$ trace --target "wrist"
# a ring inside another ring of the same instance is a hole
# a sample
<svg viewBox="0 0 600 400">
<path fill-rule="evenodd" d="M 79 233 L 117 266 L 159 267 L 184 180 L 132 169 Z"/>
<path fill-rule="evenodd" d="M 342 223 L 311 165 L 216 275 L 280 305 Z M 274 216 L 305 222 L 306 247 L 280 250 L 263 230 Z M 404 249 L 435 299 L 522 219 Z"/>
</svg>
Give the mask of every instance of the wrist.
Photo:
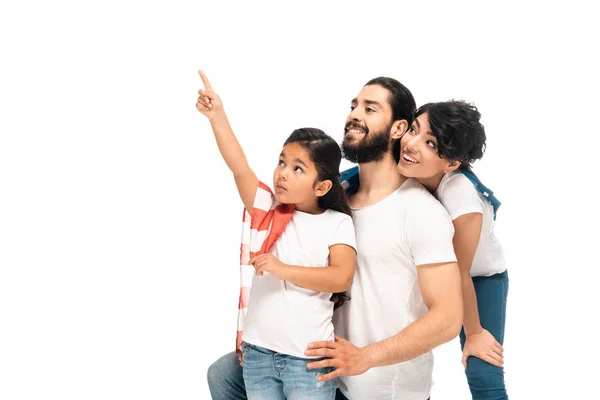
<svg viewBox="0 0 600 400">
<path fill-rule="evenodd" d="M 208 117 L 209 121 L 211 125 L 220 124 L 227 121 L 227 117 L 225 112 L 223 108 L 222 107 L 219 111 L 215 111 L 212 115 Z"/>
<path fill-rule="evenodd" d="M 281 274 L 282 280 L 290 281 L 292 278 L 292 269 L 290 265 L 283 263 L 281 263 L 282 267 L 281 270 Z"/>
<path fill-rule="evenodd" d="M 483 332 L 483 327 L 480 325 L 467 329 L 465 326 L 465 335 L 467 338 L 471 336 L 479 334 Z"/>
<path fill-rule="evenodd" d="M 376 361 L 375 350 L 372 346 L 373 345 L 369 345 L 360 349 L 362 356 L 361 358 L 365 364 L 367 368 L 367 370 L 372 368 L 376 365 Z"/>
</svg>

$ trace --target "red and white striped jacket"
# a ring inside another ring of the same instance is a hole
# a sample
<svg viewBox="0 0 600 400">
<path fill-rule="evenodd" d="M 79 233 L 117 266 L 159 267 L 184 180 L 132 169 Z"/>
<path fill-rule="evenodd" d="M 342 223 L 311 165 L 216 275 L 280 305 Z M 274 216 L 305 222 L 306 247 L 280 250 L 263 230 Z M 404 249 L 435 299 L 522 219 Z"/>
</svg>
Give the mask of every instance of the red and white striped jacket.
<svg viewBox="0 0 600 400">
<path fill-rule="evenodd" d="M 294 213 L 295 209 L 293 205 L 279 203 L 268 186 L 260 181 L 254 201 L 252 215 L 245 209 L 243 215 L 242 233 L 240 255 L 240 291 L 237 330 L 236 352 L 240 352 L 240 348 L 242 341 L 242 333 L 244 328 L 251 285 L 255 270 L 252 265 L 248 265 L 248 261 L 255 256 L 267 253 L 280 237 Z"/>
</svg>

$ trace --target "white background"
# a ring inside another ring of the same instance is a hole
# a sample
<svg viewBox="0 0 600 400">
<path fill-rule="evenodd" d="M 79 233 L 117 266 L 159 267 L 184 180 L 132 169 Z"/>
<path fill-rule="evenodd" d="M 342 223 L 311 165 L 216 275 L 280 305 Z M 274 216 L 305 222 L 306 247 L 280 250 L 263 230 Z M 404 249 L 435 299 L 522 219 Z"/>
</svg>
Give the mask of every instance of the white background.
<svg viewBox="0 0 600 400">
<path fill-rule="evenodd" d="M 474 170 L 502 201 L 496 231 L 506 250 L 510 279 L 505 348 L 506 381 L 511 399 L 567 399 L 593 396 L 596 391 L 598 339 L 589 324 L 598 319 L 597 257 L 598 61 L 597 19 L 585 3 L 501 3 L 497 5 L 362 1 L 331 5 L 326 1 L 297 3 L 161 2 L 105 1 L 99 2 L 24 1 L 0 5 L 0 399 L 209 399 L 205 372 L 212 361 L 233 348 L 236 327 L 241 204 L 228 171 L 217 150 L 208 122 L 193 107 L 201 84 L 196 69 L 203 68 L 223 100 L 236 133 L 258 175 L 269 182 L 282 143 L 295 127 L 317 126 L 340 140 L 350 101 L 369 79 L 386 74 L 399 80 L 412 90 L 418 104 L 455 98 L 474 101 L 483 114 L 489 149 Z M 469 399 L 457 340 L 437 348 L 432 399 Z"/>
</svg>

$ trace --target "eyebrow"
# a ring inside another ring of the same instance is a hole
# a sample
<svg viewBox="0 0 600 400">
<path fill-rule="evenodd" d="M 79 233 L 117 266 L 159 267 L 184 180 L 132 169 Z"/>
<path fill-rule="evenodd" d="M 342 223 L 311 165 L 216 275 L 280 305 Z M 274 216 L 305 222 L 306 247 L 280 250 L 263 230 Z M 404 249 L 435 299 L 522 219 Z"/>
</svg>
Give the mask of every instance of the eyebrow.
<svg viewBox="0 0 600 400">
<path fill-rule="evenodd" d="M 381 104 L 379 102 L 371 100 L 365 100 L 365 103 L 368 105 L 373 105 L 380 108 L 383 108 Z"/>
<path fill-rule="evenodd" d="M 364 100 L 364 102 L 368 105 L 373 105 L 380 108 L 384 108 L 383 107 L 379 102 L 371 100 Z M 351 102 L 351 104 L 358 104 L 358 101 L 355 97 Z"/>
<path fill-rule="evenodd" d="M 298 163 L 303 165 L 307 168 L 309 167 L 301 160 L 297 158 L 292 161 L 298 162 Z"/>
<path fill-rule="evenodd" d="M 307 168 L 308 168 L 308 165 L 301 160 L 302 159 L 296 158 L 291 161 L 296 162 L 303 165 Z M 286 158 L 285 154 L 282 152 L 281 154 L 280 152 L 280 157 Z"/>
<path fill-rule="evenodd" d="M 437 137 L 434 135 L 432 130 L 430 129 L 429 131 L 422 133 L 425 135 L 434 137 L 437 141 Z M 417 126 L 419 130 L 421 129 L 420 124 L 417 118 L 416 119 L 415 117 L 414 122 Z"/>
</svg>

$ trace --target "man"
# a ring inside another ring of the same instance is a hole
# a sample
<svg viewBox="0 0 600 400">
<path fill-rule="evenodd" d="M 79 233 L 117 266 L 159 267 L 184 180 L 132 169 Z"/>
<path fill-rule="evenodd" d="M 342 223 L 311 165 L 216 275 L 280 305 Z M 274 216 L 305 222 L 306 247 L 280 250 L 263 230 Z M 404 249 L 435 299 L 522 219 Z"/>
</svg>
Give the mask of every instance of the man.
<svg viewBox="0 0 600 400">
<path fill-rule="evenodd" d="M 394 79 L 382 77 L 369 81 L 351 103 L 351 111 L 347 119 L 342 147 L 346 158 L 359 164 L 358 184 L 351 190 L 349 199 L 355 226 L 358 252 L 356 273 L 350 293 L 351 300 L 337 311 L 334 320 L 338 341 L 309 344 L 306 355 L 328 357 L 325 361 L 309 362 L 307 368 L 334 367 L 336 371 L 318 378 L 324 380 L 340 377 L 340 399 L 363 400 L 381 399 L 424 400 L 429 397 L 433 364 L 431 350 L 457 336 L 462 325 L 462 301 L 459 271 L 452 245 L 453 229 L 452 222 L 442 205 L 418 182 L 399 175 L 393 149 L 412 121 L 415 102 L 409 90 Z M 208 372 L 209 386 L 214 400 L 245 399 L 242 374 L 237 355 L 231 352 L 212 364 Z"/>
</svg>

